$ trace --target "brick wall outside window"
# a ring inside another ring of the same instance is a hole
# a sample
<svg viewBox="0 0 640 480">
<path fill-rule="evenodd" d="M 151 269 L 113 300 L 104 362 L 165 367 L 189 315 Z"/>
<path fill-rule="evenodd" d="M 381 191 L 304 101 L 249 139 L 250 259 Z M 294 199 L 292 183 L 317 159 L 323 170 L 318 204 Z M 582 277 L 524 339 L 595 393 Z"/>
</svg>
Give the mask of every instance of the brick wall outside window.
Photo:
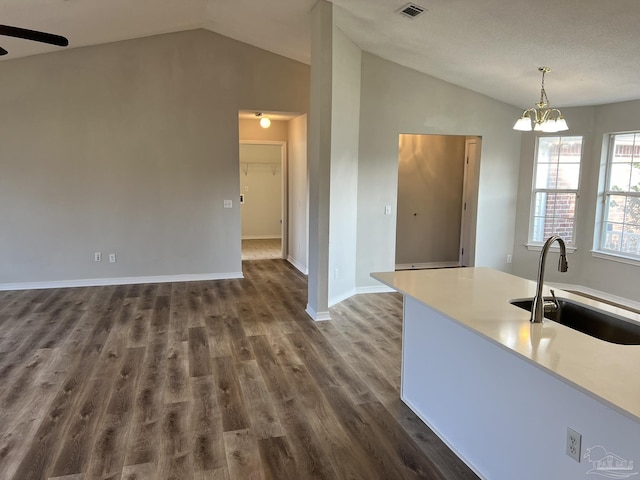
<svg viewBox="0 0 640 480">
<path fill-rule="evenodd" d="M 575 220 L 582 148 L 582 137 L 558 137 L 539 137 L 536 153 L 536 159 L 534 169 L 534 181 L 532 215 L 529 242 L 534 243 L 543 243 L 548 236 L 557 235 L 562 237 L 568 245 L 575 245 Z"/>
</svg>

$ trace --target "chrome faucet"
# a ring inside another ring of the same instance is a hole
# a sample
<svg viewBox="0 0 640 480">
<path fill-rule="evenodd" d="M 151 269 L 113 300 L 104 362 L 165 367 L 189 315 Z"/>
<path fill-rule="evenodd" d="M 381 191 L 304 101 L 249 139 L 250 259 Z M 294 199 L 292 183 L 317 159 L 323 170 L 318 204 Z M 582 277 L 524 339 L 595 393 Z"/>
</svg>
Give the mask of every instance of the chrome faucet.
<svg viewBox="0 0 640 480">
<path fill-rule="evenodd" d="M 553 290 L 551 290 L 553 301 L 545 302 L 542 294 L 544 273 L 547 253 L 552 243 L 558 241 L 560 248 L 560 256 L 558 266 L 558 271 L 565 272 L 569 269 L 566 257 L 566 249 L 564 241 L 559 236 L 555 235 L 547 239 L 543 247 L 540 255 L 538 273 L 536 294 L 533 300 L 531 312 L 530 322 L 535 323 L 541 323 L 546 311 L 556 311 L 559 307 Z"/>
</svg>

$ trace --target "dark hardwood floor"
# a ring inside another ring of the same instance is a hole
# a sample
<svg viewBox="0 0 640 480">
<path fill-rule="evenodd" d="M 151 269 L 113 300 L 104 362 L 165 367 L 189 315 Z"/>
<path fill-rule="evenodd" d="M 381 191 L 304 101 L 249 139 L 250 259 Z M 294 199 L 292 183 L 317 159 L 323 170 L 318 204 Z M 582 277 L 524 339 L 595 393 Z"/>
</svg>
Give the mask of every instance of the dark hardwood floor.
<svg viewBox="0 0 640 480">
<path fill-rule="evenodd" d="M 402 298 L 396 294 L 357 295 L 331 309 L 332 321 L 315 323 L 306 316 L 306 278 L 283 260 L 244 262 L 245 279 L 240 280 L 0 292 L 0 479 L 30 480 L 261 479 L 468 479 L 477 478 L 399 399 Z"/>
</svg>

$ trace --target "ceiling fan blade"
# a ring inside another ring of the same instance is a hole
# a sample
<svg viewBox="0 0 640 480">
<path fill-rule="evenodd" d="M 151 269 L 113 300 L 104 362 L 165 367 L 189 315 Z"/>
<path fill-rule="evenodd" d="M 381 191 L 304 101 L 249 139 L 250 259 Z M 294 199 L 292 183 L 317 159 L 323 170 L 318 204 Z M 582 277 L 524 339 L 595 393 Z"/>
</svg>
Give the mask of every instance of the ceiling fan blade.
<svg viewBox="0 0 640 480">
<path fill-rule="evenodd" d="M 60 46 L 68 46 L 68 39 L 62 36 L 43 32 L 16 27 L 3 25 L 0 25 L 0 35 L 10 36 Z"/>
<path fill-rule="evenodd" d="M 0 48 L 0 56 L 6 55 L 8 52 L 4 49 L 1 47 Z"/>
</svg>

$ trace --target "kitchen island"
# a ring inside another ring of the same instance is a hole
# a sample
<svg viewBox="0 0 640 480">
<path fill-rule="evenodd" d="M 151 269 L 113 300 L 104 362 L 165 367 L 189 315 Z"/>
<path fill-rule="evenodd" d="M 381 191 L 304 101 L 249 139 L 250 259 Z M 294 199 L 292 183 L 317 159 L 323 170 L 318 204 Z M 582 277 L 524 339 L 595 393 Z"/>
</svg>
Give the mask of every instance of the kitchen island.
<svg viewBox="0 0 640 480">
<path fill-rule="evenodd" d="M 510 304 L 509 300 L 534 296 L 536 287 L 534 282 L 487 268 L 459 268 L 453 269 L 406 271 L 371 274 L 374 278 L 402 293 L 404 300 L 401 397 L 406 404 L 428 425 L 482 478 L 493 480 L 542 480 L 584 478 L 588 473 L 601 475 L 603 466 L 598 461 L 607 456 L 619 463 L 608 472 L 638 477 L 640 467 L 640 346 L 610 344 L 548 320 L 540 324 L 530 324 L 528 312 Z M 640 316 L 562 291 L 556 291 L 556 295 L 639 321 Z M 565 454 L 568 426 L 582 435 L 581 462 L 577 462 Z"/>
</svg>

